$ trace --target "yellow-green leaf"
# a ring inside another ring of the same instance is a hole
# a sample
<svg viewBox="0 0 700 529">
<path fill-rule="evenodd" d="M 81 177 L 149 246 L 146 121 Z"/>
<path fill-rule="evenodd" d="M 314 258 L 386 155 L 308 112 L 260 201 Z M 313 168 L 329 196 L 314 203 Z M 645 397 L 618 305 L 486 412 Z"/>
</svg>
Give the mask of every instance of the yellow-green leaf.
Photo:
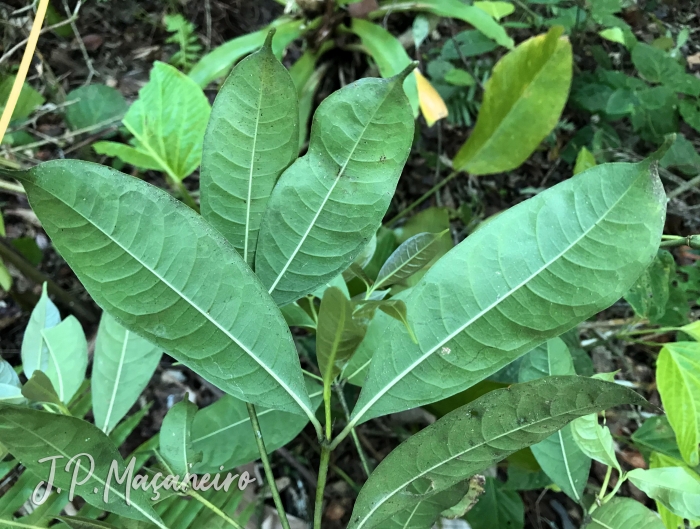
<svg viewBox="0 0 700 529">
<path fill-rule="evenodd" d="M 572 75 L 572 54 L 570 42 L 561 36 L 563 31 L 562 27 L 554 27 L 545 35 L 540 35 L 529 39 L 507 54 L 497 63 L 486 85 L 483 102 L 474 130 L 454 159 L 454 168 L 477 175 L 490 174 L 512 170 L 522 164 L 553 129 L 557 123 L 568 96 Z"/>
<path fill-rule="evenodd" d="M 582 147 L 577 157 L 575 164 L 574 171 L 574 175 L 596 166 L 597 164 L 596 160 L 594 156 L 586 147 Z"/>
<path fill-rule="evenodd" d="M 511 2 L 497 1 L 474 1 L 473 6 L 482 10 L 497 20 L 499 20 L 511 14 L 515 11 L 515 7 Z"/>
</svg>

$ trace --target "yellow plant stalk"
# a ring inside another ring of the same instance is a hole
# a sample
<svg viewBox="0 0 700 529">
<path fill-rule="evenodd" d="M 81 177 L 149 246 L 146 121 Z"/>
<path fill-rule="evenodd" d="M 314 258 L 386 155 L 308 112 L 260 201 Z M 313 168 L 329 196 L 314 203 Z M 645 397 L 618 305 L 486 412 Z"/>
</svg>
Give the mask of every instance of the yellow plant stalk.
<svg viewBox="0 0 700 529">
<path fill-rule="evenodd" d="M 435 122 L 448 116 L 448 110 L 442 98 L 426 78 L 416 69 L 415 72 L 419 96 L 419 102 L 422 113 L 429 127 L 431 127 Z"/>
<path fill-rule="evenodd" d="M 33 56 L 49 2 L 49 0 L 40 0 L 27 43 L 24 54 L 7 102 L 0 118 L 0 144 L 3 139 L 20 95 L 22 87 L 26 78 L 32 58 Z"/>
</svg>

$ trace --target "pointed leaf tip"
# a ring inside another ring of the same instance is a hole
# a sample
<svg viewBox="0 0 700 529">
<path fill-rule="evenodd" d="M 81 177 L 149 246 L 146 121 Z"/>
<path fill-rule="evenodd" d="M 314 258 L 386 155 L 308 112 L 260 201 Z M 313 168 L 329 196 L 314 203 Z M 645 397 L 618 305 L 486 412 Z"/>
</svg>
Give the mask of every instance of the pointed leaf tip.
<svg viewBox="0 0 700 529">
<path fill-rule="evenodd" d="M 271 49 L 272 41 L 273 38 L 276 32 L 276 28 L 271 28 L 268 33 L 265 40 L 264 45 L 263 43 L 263 48 Z"/>
<path fill-rule="evenodd" d="M 399 80 L 402 82 L 418 67 L 419 63 L 417 61 L 413 61 L 407 65 L 405 69 L 395 76 L 395 79 Z"/>
<path fill-rule="evenodd" d="M 665 135 L 664 142 L 659 149 L 650 155 L 649 154 L 648 160 L 655 162 L 660 161 L 673 145 L 675 142 L 677 135 L 676 133 L 673 133 Z"/>
</svg>

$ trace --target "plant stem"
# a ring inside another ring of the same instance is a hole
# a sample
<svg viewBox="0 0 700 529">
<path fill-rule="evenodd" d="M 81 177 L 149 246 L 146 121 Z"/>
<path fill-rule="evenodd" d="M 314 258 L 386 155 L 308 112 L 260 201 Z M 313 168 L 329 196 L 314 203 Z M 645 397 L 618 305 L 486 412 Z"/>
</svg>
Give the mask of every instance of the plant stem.
<svg viewBox="0 0 700 529">
<path fill-rule="evenodd" d="M 26 192 L 21 184 L 15 184 L 0 179 L 0 190 L 8 191 L 10 192 L 22 194 L 26 194 Z"/>
<path fill-rule="evenodd" d="M 363 469 L 367 477 L 371 474 L 370 465 L 362 447 L 356 432 L 354 428 L 350 431 L 361 461 Z M 350 417 L 350 411 L 343 393 L 343 389 L 341 385 L 335 385 L 335 389 L 342 407 L 346 416 L 348 421 Z"/>
<path fill-rule="evenodd" d="M 181 180 L 172 179 L 173 185 L 181 197 L 183 202 L 192 209 L 198 213 L 199 213 L 199 207 L 192 196 L 189 192 Z"/>
<path fill-rule="evenodd" d="M 187 493 L 190 496 L 201 503 L 206 507 L 216 514 L 230 525 L 237 529 L 245 529 L 241 525 L 227 515 L 217 507 L 191 488 L 190 488 Z"/>
<path fill-rule="evenodd" d="M 458 171 L 453 171 L 440 182 L 434 186 L 428 191 L 409 206 L 403 210 L 385 224 L 386 227 L 390 227 L 417 207 L 452 180 L 461 172 Z"/>
<path fill-rule="evenodd" d="M 332 433 L 331 406 L 331 385 L 324 380 L 324 385 L 323 394 L 325 414 L 325 420 L 326 440 L 330 441 Z"/>
<path fill-rule="evenodd" d="M 50 0 L 40 0 L 24 53 L 18 70 L 7 102 L 0 118 L 0 143 L 1 143 L 11 119 L 17 103 L 32 60 L 38 39 L 47 9 Z"/>
<path fill-rule="evenodd" d="M 608 486 L 612 473 L 612 467 L 608 466 L 601 488 L 600 492 L 598 496 L 598 499 L 602 500 L 604 497 L 607 490 Z"/>
<path fill-rule="evenodd" d="M 255 407 L 251 403 L 246 403 L 258 448 L 260 454 L 266 477 L 268 481 L 275 506 L 278 512 L 283 529 L 291 529 L 278 491 L 265 446 Z"/>
<path fill-rule="evenodd" d="M 324 492 L 327 476 L 331 450 L 329 445 L 324 443 L 321 448 L 321 459 L 319 469 L 318 483 L 316 491 L 314 517 L 314 529 L 321 529 L 321 525 L 323 509 L 323 500 Z"/>
</svg>

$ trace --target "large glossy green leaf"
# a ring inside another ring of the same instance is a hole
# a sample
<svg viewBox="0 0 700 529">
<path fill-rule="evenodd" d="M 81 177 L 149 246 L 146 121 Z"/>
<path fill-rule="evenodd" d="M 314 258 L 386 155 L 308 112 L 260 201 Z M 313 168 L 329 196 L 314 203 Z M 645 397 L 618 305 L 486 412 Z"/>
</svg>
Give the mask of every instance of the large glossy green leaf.
<svg viewBox="0 0 700 529">
<path fill-rule="evenodd" d="M 617 404 L 644 402 L 635 392 L 615 384 L 583 377 L 564 376 L 544 378 L 494 391 L 446 415 L 435 423 L 409 438 L 380 463 L 362 489 L 353 510 L 349 529 L 381 527 L 384 520 L 403 511 L 412 509 L 417 501 L 422 501 L 451 487 L 468 476 L 475 474 L 521 449 L 541 441 L 576 417 L 596 412 Z"/>
<path fill-rule="evenodd" d="M 401 323 L 388 321 L 378 342 L 363 389 L 352 415 L 352 424 L 378 416 L 437 401 L 464 390 L 498 370 L 545 340 L 559 335 L 618 300 L 652 260 L 658 247 L 665 216 L 665 197 L 655 168 L 648 161 L 637 164 L 605 164 L 580 174 L 504 212 L 471 235 L 437 262 L 405 298 L 409 323 L 419 342 L 415 345 Z"/>
<path fill-rule="evenodd" d="M 23 337 L 21 348 L 21 352 L 22 364 L 25 376 L 30 379 L 35 369 L 46 371 L 49 360 L 48 352 L 42 331 L 53 327 L 59 324 L 61 320 L 59 312 L 57 308 L 53 303 L 48 296 L 46 282 L 42 287 L 42 293 L 40 298 L 32 312 Z"/>
<path fill-rule="evenodd" d="M 629 498 L 616 497 L 594 511 L 591 516 L 591 522 L 585 525 L 585 529 L 664 529 L 664 525 L 658 515 L 644 506 L 642 503 Z"/>
<path fill-rule="evenodd" d="M 497 528 L 520 529 L 524 528 L 524 504 L 518 493 L 512 490 L 508 490 L 503 484 L 491 477 L 486 477 L 485 492 L 471 510 L 465 515 L 471 529 L 493 529 Z"/>
<path fill-rule="evenodd" d="M 201 460 L 201 454 L 194 449 L 191 437 L 191 428 L 197 409 L 196 405 L 186 398 L 169 409 L 163 421 L 159 436 L 160 444 L 160 453 L 174 474 L 182 476 L 191 471 L 193 465 Z"/>
<path fill-rule="evenodd" d="M 72 268 L 93 298 L 123 326 L 155 344 L 226 392 L 255 404 L 312 416 L 295 347 L 282 315 L 238 253 L 196 213 L 156 187 L 103 166 L 74 160 L 61 160 L 40 165 L 20 175 L 32 206 L 55 246 Z"/>
<path fill-rule="evenodd" d="M 401 42 L 388 31 L 380 26 L 359 18 L 353 18 L 350 30 L 359 36 L 364 47 L 375 61 L 382 77 L 389 78 L 397 75 L 411 64 L 411 60 Z M 416 76 L 412 73 L 403 82 L 404 90 L 413 108 L 414 116 L 418 116 L 419 100 Z"/>
<path fill-rule="evenodd" d="M 3 402 L 11 404 L 22 404 L 25 400 L 21 392 L 22 387 L 18 375 L 10 364 L 5 360 L 0 357 L 0 402 Z"/>
<path fill-rule="evenodd" d="M 377 230 L 387 209 L 411 147 L 414 125 L 409 105 L 401 85 L 403 78 L 410 73 L 407 69 L 402 75 L 389 79 L 362 79 L 343 88 L 325 99 L 315 113 L 308 153 L 296 161 L 284 172 L 274 190 L 263 218 L 255 264 L 256 273 L 279 305 L 289 303 L 314 290 L 340 273 L 354 260 Z"/>
<path fill-rule="evenodd" d="M 192 468 L 196 473 L 225 471 L 255 460 L 260 456 L 245 402 L 227 395 L 210 405 L 198 411 L 192 424 L 192 440 L 195 451 L 203 452 L 203 460 Z M 286 412 L 258 407 L 257 412 L 266 448 L 270 453 L 285 445 L 296 437 L 308 422 L 308 418 Z M 310 396 L 313 410 L 317 409 L 322 399 L 322 390 L 316 382 L 307 379 L 307 386 Z"/>
<path fill-rule="evenodd" d="M 509 171 L 521 165 L 532 153 L 557 124 L 567 99 L 572 77 L 572 54 L 570 42 L 565 38 L 561 38 L 562 28 L 554 27 L 546 34 L 531 38 L 503 57 L 495 66 L 491 76 L 486 84 L 483 101 L 475 127 L 467 141 L 457 154 L 453 163 L 455 169 L 478 175 Z"/>
<path fill-rule="evenodd" d="M 441 251 L 437 243 L 446 233 L 420 233 L 403 242 L 386 261 L 378 273 L 375 284 L 373 289 L 380 289 L 406 279 L 429 263 Z"/>
<path fill-rule="evenodd" d="M 628 479 L 638 488 L 644 492 L 651 498 L 661 503 L 671 512 L 683 518 L 693 520 L 700 520 L 700 480 L 683 467 L 665 467 L 649 469 L 634 469 L 628 473 Z"/>
<path fill-rule="evenodd" d="M 108 435 L 134 404 L 154 373 L 162 355 L 162 349 L 119 324 L 111 315 L 104 311 L 101 319 L 96 340 L 92 373 L 92 402 L 95 424 Z"/>
<path fill-rule="evenodd" d="M 353 305 L 341 290 L 335 287 L 330 287 L 324 293 L 319 310 L 316 338 L 316 354 L 320 370 L 325 384 L 329 386 L 353 353 L 364 336 L 365 328 L 353 318 Z"/>
<path fill-rule="evenodd" d="M 175 181 L 180 181 L 193 172 L 200 164 L 202 152 L 202 142 L 210 111 L 209 103 L 203 92 L 192 80 L 172 66 L 156 61 L 152 70 L 149 81 L 139 92 L 139 98 L 132 104 L 123 121 L 124 125 L 133 135 L 136 141 L 136 150 L 154 160 L 162 171 Z"/>
<path fill-rule="evenodd" d="M 259 31 L 238 37 L 219 46 L 201 58 L 189 73 L 189 77 L 200 87 L 204 87 L 212 81 L 226 75 L 231 67 L 239 60 L 262 46 L 271 28 L 264 28 Z M 279 59 L 283 53 L 285 48 L 294 40 L 303 34 L 304 20 L 291 20 L 281 18 L 271 25 L 277 30 L 277 36 L 273 45 L 273 51 Z"/>
<path fill-rule="evenodd" d="M 532 453 L 542 469 L 556 485 L 560 487 L 567 495 L 576 501 L 580 501 L 590 471 L 591 459 L 583 453 L 574 440 L 571 423 L 567 425 L 544 440 L 531 447 Z M 537 347 L 524 356 L 520 365 L 518 378 L 519 382 L 524 382 L 550 376 L 563 375 L 576 375 L 571 355 L 565 343 L 559 338 L 554 338 Z"/>
<path fill-rule="evenodd" d="M 656 376 L 658 388 L 668 419 L 675 433 L 679 449 L 686 463 L 692 466 L 700 464 L 699 454 L 700 434 L 700 342 L 676 342 L 666 344 L 658 355 Z"/>
<path fill-rule="evenodd" d="M 128 518 L 149 521 L 163 529 L 167 529 L 153 510 L 145 492 L 137 488 L 131 489 L 128 479 L 120 484 L 113 476 L 109 483 L 109 494 L 105 502 L 104 495 L 112 460 L 117 463 L 120 478 L 125 469 L 124 461 L 111 440 L 95 426 L 80 419 L 11 405 L 0 404 L 0 442 L 32 473 L 40 480 L 48 480 L 51 461 L 38 462 L 44 458 L 58 456 L 54 478 L 54 486 L 70 491 L 74 469 L 78 460 L 73 461 L 68 471 L 63 471 L 70 459 L 81 454 L 79 470 L 74 481 L 75 493 L 92 505 Z M 88 454 L 94 459 L 94 469 L 89 477 L 90 462 L 84 454 Z M 129 506 L 126 501 L 129 492 Z"/>
<path fill-rule="evenodd" d="M 252 266 L 262 216 L 273 188 L 280 175 L 298 156 L 299 114 L 295 87 L 287 70 L 273 55 L 271 47 L 272 31 L 263 48 L 242 61 L 235 67 L 217 95 L 204 139 L 200 180 L 201 213 L 241 254 L 246 262 Z"/>
<path fill-rule="evenodd" d="M 69 316 L 63 321 L 52 328 L 41 330 L 46 345 L 49 359 L 45 373 L 52 383 L 61 401 L 67 404 L 79 389 L 85 377 L 88 360 L 88 347 L 84 332 L 78 320 L 73 316 Z"/>
</svg>

